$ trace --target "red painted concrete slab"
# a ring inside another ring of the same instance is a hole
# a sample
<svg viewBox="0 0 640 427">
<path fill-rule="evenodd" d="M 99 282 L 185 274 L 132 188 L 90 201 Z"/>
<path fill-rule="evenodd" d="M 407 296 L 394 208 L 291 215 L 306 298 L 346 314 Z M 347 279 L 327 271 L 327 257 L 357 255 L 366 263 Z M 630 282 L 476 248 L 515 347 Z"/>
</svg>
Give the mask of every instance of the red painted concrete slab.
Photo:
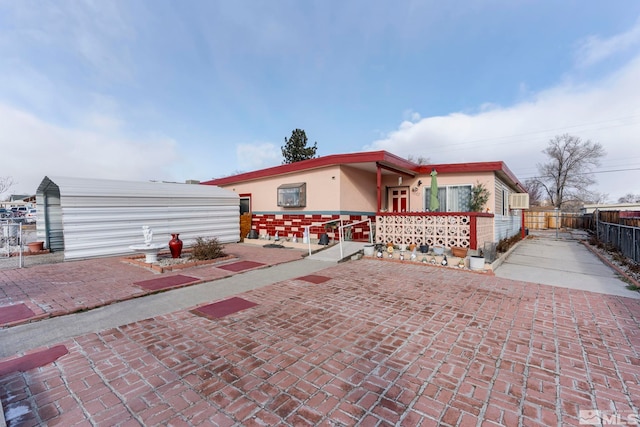
<svg viewBox="0 0 640 427">
<path fill-rule="evenodd" d="M 154 279 L 146 280 L 144 281 L 134 282 L 134 285 L 141 287 L 148 290 L 157 290 L 169 288 L 193 282 L 199 281 L 200 279 L 193 277 L 181 275 L 174 275 L 176 276 L 171 276 Z"/>
<path fill-rule="evenodd" d="M 199 307 L 191 312 L 192 313 L 212 319 L 217 319 L 242 310 L 256 306 L 256 303 L 238 297 L 234 297 L 229 299 L 204 306 Z"/>
<path fill-rule="evenodd" d="M 5 361 L 0 363 L 0 377 L 13 372 L 25 372 L 29 370 L 44 366 L 55 361 L 69 352 L 64 345 L 59 345 L 54 347 L 28 354 L 21 357 Z"/>
<path fill-rule="evenodd" d="M 8 306 L 0 307 L 0 324 L 4 324 L 24 319 L 30 318 L 35 316 L 35 313 L 23 303 Z"/>
<path fill-rule="evenodd" d="M 241 261 L 237 262 L 216 267 L 218 268 L 234 272 L 238 272 L 254 268 L 265 265 L 265 264 L 257 262 L 251 261 Z"/>
<path fill-rule="evenodd" d="M 296 280 L 300 280 L 316 284 L 324 283 L 332 278 L 324 276 L 318 275 L 306 275 L 308 276 L 304 276 L 296 278 Z"/>
</svg>

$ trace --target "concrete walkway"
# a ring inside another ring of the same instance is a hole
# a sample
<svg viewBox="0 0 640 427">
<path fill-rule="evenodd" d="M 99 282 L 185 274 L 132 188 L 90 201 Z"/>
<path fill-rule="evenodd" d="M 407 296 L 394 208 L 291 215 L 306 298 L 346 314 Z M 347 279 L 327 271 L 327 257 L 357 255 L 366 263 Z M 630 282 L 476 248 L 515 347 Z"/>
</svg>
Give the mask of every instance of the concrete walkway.
<svg viewBox="0 0 640 427">
<path fill-rule="evenodd" d="M 580 242 L 588 237 L 582 232 L 568 232 L 558 233 L 557 239 L 554 231 L 540 231 L 532 234 L 532 238 L 521 241 L 505 260 L 495 271 L 496 276 L 509 279 L 564 287 L 612 295 L 617 295 L 632 298 L 640 299 L 640 292 L 627 289 L 627 285 L 615 271 L 604 263 Z"/>
</svg>

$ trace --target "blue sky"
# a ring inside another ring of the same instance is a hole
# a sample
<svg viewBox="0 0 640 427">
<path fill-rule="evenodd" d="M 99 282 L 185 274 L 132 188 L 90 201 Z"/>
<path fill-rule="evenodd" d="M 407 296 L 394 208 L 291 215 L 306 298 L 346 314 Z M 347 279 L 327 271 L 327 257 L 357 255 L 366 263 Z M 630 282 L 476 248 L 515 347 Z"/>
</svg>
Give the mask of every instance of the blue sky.
<svg viewBox="0 0 640 427">
<path fill-rule="evenodd" d="M 640 193 L 640 2 L 634 1 L 404 1 L 167 1 L 163 0 L 63 1 L 0 0 L 0 176 L 14 177 L 13 193 L 33 193 L 45 175 L 167 181 L 204 180 L 282 163 L 280 148 L 295 127 L 304 129 L 311 142 L 317 141 L 320 155 L 384 149 L 402 156 L 423 156 L 435 163 L 504 160 L 522 181 L 536 175 L 536 164 L 546 160 L 541 152 L 553 136 L 567 133 L 602 143 L 607 153 L 598 171 L 596 191 L 608 194 L 611 201 L 628 192 Z"/>
</svg>

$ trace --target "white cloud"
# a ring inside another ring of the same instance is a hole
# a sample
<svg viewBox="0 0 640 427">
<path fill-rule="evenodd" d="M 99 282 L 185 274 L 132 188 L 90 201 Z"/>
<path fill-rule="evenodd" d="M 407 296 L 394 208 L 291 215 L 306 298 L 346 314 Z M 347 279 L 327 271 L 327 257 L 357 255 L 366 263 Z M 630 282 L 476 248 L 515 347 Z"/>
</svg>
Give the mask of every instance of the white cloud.
<svg viewBox="0 0 640 427">
<path fill-rule="evenodd" d="M 133 138 L 112 132 L 107 134 L 100 130 L 71 129 L 48 123 L 30 114 L 0 103 L 0 146 L 4 148 L 0 160 L 0 168 L 3 176 L 11 176 L 16 183 L 11 192 L 29 194 L 34 192 L 44 176 L 51 175 L 113 179 L 150 180 L 173 180 L 172 170 L 176 162 L 183 162 L 178 154 L 176 142 L 166 137 L 155 137 Z M 102 127 L 107 126 L 113 129 L 112 124 L 118 120 L 103 116 L 96 120 Z"/>
<path fill-rule="evenodd" d="M 564 83 L 540 92 L 527 101 L 504 107 L 491 106 L 490 110 L 481 105 L 477 114 L 453 113 L 446 116 L 426 117 L 415 123 L 403 121 L 398 128 L 365 148 L 367 150 L 387 150 L 402 156 L 421 156 L 429 158 L 432 163 L 470 162 L 503 160 L 521 180 L 537 175 L 536 164 L 547 160 L 541 152 L 553 136 L 566 133 L 601 143 L 607 152 L 607 156 L 603 159 L 601 171 L 624 168 L 640 168 L 640 145 L 637 140 L 640 133 L 640 108 L 637 102 L 640 97 L 640 86 L 637 82 L 640 71 L 640 55 L 620 70 L 589 86 Z M 597 175 L 598 191 L 609 194 L 612 200 L 628 192 L 637 193 L 638 171 L 612 173 L 606 172 Z"/>
<path fill-rule="evenodd" d="M 236 149 L 237 161 L 240 170 L 246 172 L 277 165 L 281 163 L 282 159 L 282 154 L 279 146 L 266 142 L 259 142 L 257 143 L 248 143 L 238 144 Z"/>
<path fill-rule="evenodd" d="M 591 36 L 582 41 L 577 51 L 577 61 L 579 66 L 587 67 L 598 63 L 611 56 L 640 44 L 640 18 L 629 31 L 604 39 L 597 36 Z"/>
</svg>

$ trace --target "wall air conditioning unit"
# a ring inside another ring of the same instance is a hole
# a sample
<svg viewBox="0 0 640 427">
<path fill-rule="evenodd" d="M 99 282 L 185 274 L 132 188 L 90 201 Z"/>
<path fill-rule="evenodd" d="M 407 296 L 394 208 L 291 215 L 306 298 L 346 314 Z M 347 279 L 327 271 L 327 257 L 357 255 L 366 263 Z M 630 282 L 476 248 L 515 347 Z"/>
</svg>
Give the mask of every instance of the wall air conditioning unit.
<svg viewBox="0 0 640 427">
<path fill-rule="evenodd" d="M 514 193 L 509 195 L 509 209 L 529 209 L 529 193 Z"/>
</svg>

